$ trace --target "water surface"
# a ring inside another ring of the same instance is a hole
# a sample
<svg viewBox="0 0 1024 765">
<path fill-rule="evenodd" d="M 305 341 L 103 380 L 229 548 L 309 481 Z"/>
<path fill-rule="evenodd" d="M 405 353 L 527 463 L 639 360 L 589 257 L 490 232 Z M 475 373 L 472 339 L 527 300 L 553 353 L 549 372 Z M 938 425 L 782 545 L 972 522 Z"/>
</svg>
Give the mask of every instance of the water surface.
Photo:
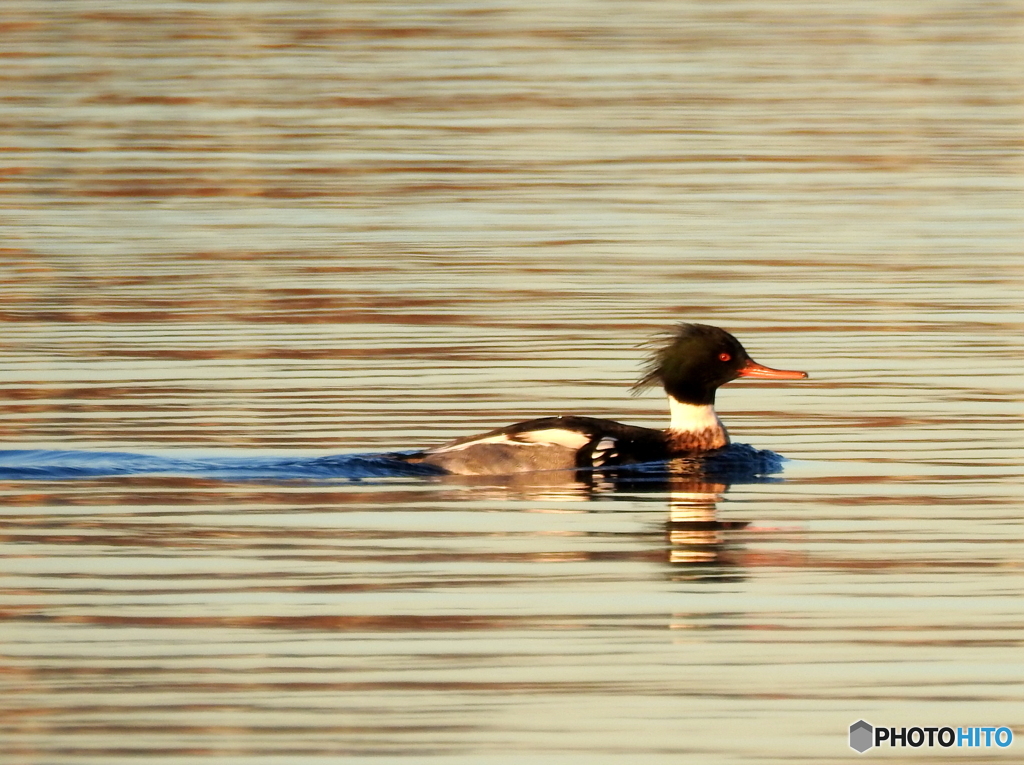
<svg viewBox="0 0 1024 765">
<path fill-rule="evenodd" d="M 728 483 L 680 477 L 654 484 L 580 483 L 537 476 L 511 481 L 369 476 L 364 480 L 202 474 L 186 470 L 141 475 L 19 476 L 0 480 L 0 759 L 11 762 L 313 762 L 388 758 L 430 762 L 827 762 L 847 759 L 846 726 L 861 717 L 879 725 L 1007 725 L 1023 736 L 1021 418 L 1024 64 L 1019 4 L 734 2 L 546 3 L 68 2 L 11 1 L 4 4 L 0 187 L 5 240 L 0 251 L 0 433 L 3 447 L 94 461 L 110 451 L 172 461 L 309 461 L 418 448 L 529 417 L 576 412 L 658 427 L 668 416 L 658 395 L 629 396 L 650 336 L 681 320 L 718 324 L 734 332 L 761 364 L 811 372 L 801 383 L 734 382 L 719 392 L 718 407 L 735 440 L 791 459 L 776 481 Z M 1019 744 L 974 757 L 1012 758 Z M 929 761 L 952 761 L 964 752 L 940 750 Z"/>
</svg>

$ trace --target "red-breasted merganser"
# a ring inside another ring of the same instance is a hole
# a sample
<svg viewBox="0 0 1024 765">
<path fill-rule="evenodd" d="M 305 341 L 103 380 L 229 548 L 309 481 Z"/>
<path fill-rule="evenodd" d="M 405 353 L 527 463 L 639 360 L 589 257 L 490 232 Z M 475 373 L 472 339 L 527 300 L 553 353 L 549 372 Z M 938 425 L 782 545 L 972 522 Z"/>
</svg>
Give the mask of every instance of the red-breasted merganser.
<svg viewBox="0 0 1024 765">
<path fill-rule="evenodd" d="M 717 387 L 738 378 L 779 379 L 807 379 L 806 372 L 771 369 L 754 362 L 737 339 L 720 328 L 699 324 L 679 324 L 666 344 L 652 355 L 643 376 L 634 387 L 635 392 L 660 382 L 668 396 L 671 418 L 669 427 L 663 430 L 627 425 L 610 420 L 581 416 L 548 417 L 525 421 L 479 435 L 460 438 L 435 448 L 402 457 L 407 462 L 431 464 L 453 474 L 476 475 L 504 475 L 528 471 L 600 468 L 665 460 L 682 456 L 693 456 L 723 448 L 730 443 L 728 434 L 713 408 Z"/>
</svg>

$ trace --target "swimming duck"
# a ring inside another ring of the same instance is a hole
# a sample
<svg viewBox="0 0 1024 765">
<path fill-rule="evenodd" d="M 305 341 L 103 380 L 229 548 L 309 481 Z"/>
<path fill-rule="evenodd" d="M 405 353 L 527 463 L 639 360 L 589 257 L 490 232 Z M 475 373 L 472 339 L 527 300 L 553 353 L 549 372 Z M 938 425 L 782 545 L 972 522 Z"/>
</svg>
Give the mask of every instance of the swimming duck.
<svg viewBox="0 0 1024 765">
<path fill-rule="evenodd" d="M 603 468 L 664 460 L 684 456 L 696 456 L 728 446 L 729 435 L 714 409 L 715 393 L 720 386 L 737 378 L 774 379 L 807 379 L 807 372 L 771 369 L 753 361 L 736 338 L 718 327 L 686 323 L 678 325 L 670 334 L 668 341 L 653 353 L 634 393 L 660 383 L 668 397 L 671 420 L 668 428 L 662 430 L 623 424 L 612 420 L 575 415 L 538 418 L 476 435 L 461 438 L 433 448 L 400 457 L 405 461 L 432 465 L 452 474 L 477 475 L 505 475 L 529 471 Z"/>
</svg>

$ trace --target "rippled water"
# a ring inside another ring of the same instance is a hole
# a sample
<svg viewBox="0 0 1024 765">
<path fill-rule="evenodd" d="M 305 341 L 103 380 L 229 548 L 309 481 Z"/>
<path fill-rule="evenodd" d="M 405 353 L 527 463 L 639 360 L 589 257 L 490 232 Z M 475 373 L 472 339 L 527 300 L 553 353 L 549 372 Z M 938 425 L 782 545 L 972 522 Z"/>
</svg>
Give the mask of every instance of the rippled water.
<svg viewBox="0 0 1024 765">
<path fill-rule="evenodd" d="M 0 474 L 0 760 L 7 762 L 304 762 L 403 757 L 419 762 L 834 761 L 850 757 L 846 726 L 861 717 L 879 725 L 1007 725 L 1024 736 L 1021 359 L 1024 354 L 1024 8 L 1018 3 L 592 2 L 536 3 L 5 2 L 3 15 L 0 296 L 0 465 L 105 464 L 112 451 L 179 468 L 132 475 Z M 188 465 L 313 463 L 423 446 L 529 417 L 577 412 L 657 427 L 668 415 L 659 396 L 629 397 L 649 336 L 683 319 L 733 330 L 760 363 L 811 372 L 806 383 L 733 383 L 719 392 L 718 407 L 734 439 L 790 458 L 777 480 L 727 484 L 689 479 L 585 484 L 550 476 L 492 479 L 211 474 Z M 962 757 L 963 749 L 919 751 L 932 762 Z M 974 756 L 1013 757 L 1020 743 Z"/>
</svg>

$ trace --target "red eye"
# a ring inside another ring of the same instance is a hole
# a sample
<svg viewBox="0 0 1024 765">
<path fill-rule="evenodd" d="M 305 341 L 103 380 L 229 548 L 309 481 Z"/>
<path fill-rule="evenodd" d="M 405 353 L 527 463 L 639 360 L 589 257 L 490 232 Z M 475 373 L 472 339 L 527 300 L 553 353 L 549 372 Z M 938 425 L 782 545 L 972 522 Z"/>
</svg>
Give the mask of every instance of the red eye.
<svg viewBox="0 0 1024 765">
<path fill-rule="evenodd" d="M 730 361 L 732 358 L 730 354 L 726 352 L 722 352 L 724 353 L 720 353 L 718 357 L 721 361 L 726 362 Z"/>
</svg>

